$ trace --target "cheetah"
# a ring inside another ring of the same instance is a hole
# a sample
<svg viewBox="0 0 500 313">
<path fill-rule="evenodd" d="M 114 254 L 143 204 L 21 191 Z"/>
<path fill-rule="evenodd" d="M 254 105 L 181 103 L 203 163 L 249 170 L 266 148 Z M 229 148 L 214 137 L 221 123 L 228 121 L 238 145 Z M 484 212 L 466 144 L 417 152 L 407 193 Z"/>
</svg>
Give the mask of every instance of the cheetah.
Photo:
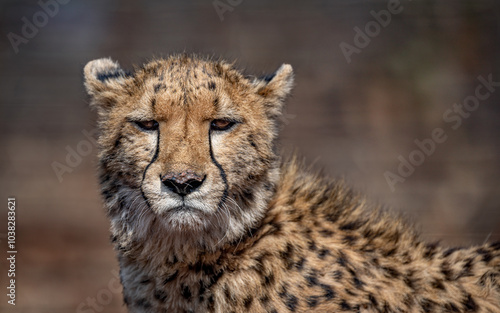
<svg viewBox="0 0 500 313">
<path fill-rule="evenodd" d="M 124 300 L 129 312 L 393 312 L 500 312 L 500 243 L 491 243 L 469 248 L 448 248 L 424 242 L 410 225 L 373 205 L 343 184 L 312 172 L 296 157 L 280 158 L 276 151 L 276 140 L 284 103 L 292 88 L 294 76 L 291 65 L 284 64 L 274 74 L 264 77 L 245 76 L 234 65 L 221 60 L 193 55 L 180 54 L 152 60 L 130 72 L 122 69 L 117 62 L 107 58 L 91 61 L 84 68 L 84 83 L 90 98 L 90 106 L 97 112 L 99 176 L 102 195 L 111 226 L 111 240 L 117 252 Z"/>
</svg>

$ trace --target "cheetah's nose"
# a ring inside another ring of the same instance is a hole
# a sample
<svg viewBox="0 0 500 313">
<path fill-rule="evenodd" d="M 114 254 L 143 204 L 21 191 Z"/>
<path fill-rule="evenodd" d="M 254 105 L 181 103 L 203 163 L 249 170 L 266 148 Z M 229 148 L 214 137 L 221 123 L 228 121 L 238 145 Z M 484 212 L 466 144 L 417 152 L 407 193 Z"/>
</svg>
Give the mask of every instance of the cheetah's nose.
<svg viewBox="0 0 500 313">
<path fill-rule="evenodd" d="M 162 182 L 168 189 L 177 194 L 183 197 L 191 193 L 200 187 L 204 181 L 207 175 L 203 176 L 197 174 L 190 170 L 189 170 L 178 173 L 168 173 L 161 178 Z"/>
</svg>

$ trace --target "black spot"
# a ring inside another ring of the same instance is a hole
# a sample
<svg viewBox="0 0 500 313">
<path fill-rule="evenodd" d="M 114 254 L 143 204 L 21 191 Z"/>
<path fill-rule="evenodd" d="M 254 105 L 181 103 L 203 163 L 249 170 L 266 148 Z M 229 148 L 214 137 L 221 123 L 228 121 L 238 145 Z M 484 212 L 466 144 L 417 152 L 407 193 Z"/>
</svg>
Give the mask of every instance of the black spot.
<svg viewBox="0 0 500 313">
<path fill-rule="evenodd" d="M 208 83 L 208 86 L 209 90 L 215 90 L 216 88 L 216 83 L 212 81 Z"/>
<path fill-rule="evenodd" d="M 356 277 L 353 278 L 353 283 L 355 287 L 360 289 L 363 288 L 364 284 L 364 282 L 360 280 Z"/>
<path fill-rule="evenodd" d="M 483 262 L 488 263 L 493 258 L 492 254 L 488 251 L 482 248 L 478 248 L 480 249 L 477 249 L 477 253 L 483 256 L 482 260 Z"/>
<path fill-rule="evenodd" d="M 310 287 L 317 285 L 319 285 L 319 283 L 317 279 L 316 273 L 314 272 L 305 277 L 305 278 L 307 282 Z"/>
<path fill-rule="evenodd" d="M 368 299 L 373 305 L 373 306 L 377 307 L 378 306 L 378 302 L 375 297 L 371 294 L 368 295 Z"/>
<path fill-rule="evenodd" d="M 285 302 L 284 302 L 286 306 L 291 312 L 295 312 L 298 304 L 298 299 L 296 296 L 292 295 L 289 294 Z"/>
<path fill-rule="evenodd" d="M 122 135 L 119 135 L 116 139 L 114 143 L 114 147 L 115 149 L 118 148 L 118 147 L 120 144 L 122 137 L 123 139 Z"/>
<path fill-rule="evenodd" d="M 386 267 L 382 267 L 382 268 L 389 276 L 393 278 L 397 278 L 401 275 L 396 269 L 389 266 L 384 266 Z"/>
<path fill-rule="evenodd" d="M 253 301 L 253 297 L 251 296 L 248 297 L 243 300 L 243 304 L 246 309 L 249 309 L 251 306 Z"/>
<path fill-rule="evenodd" d="M 432 259 L 433 257 L 436 253 L 437 248 L 438 244 L 437 242 L 434 243 L 426 245 L 426 248 L 424 253 L 424 257 L 428 259 Z"/>
<path fill-rule="evenodd" d="M 142 298 L 138 300 L 135 303 L 135 304 L 137 307 L 141 307 L 147 309 L 148 309 L 152 307 L 151 303 L 150 303 L 144 298 Z"/>
<path fill-rule="evenodd" d="M 209 312 L 214 312 L 215 306 L 215 300 L 213 295 L 210 295 L 208 299 L 208 306 Z"/>
<path fill-rule="evenodd" d="M 199 283 L 200 289 L 199 287 L 199 292 L 198 294 L 200 298 L 200 301 L 204 300 L 203 299 L 203 294 L 205 293 L 206 289 L 204 281 L 200 281 Z"/>
<path fill-rule="evenodd" d="M 353 244 L 357 241 L 357 237 L 355 236 L 347 235 L 343 237 L 343 242 L 346 244 L 352 245 Z"/>
<path fill-rule="evenodd" d="M 415 289 L 415 280 L 410 277 L 409 278 L 408 276 L 403 278 L 404 283 L 411 289 Z"/>
<path fill-rule="evenodd" d="M 164 89 L 167 87 L 163 84 L 156 84 L 154 87 L 154 92 L 157 93 L 160 89 Z"/>
<path fill-rule="evenodd" d="M 286 283 L 281 286 L 281 291 L 277 294 L 281 297 L 279 298 L 284 298 L 286 297 L 288 293 L 287 290 L 288 286 Z"/>
<path fill-rule="evenodd" d="M 338 253 L 340 254 L 337 260 L 337 262 L 340 266 L 345 267 L 347 266 L 348 262 L 347 258 L 342 252 Z"/>
<path fill-rule="evenodd" d="M 341 280 L 343 276 L 343 275 L 342 271 L 338 270 L 334 271 L 332 274 L 333 278 L 337 280 Z"/>
<path fill-rule="evenodd" d="M 264 305 L 266 305 L 269 301 L 270 299 L 268 295 L 266 294 L 259 298 L 260 303 Z"/>
<path fill-rule="evenodd" d="M 279 256 L 280 254 L 280 257 L 283 261 L 285 265 L 288 270 L 292 268 L 294 263 L 293 261 L 294 247 L 291 243 L 287 243 L 286 248 L 284 251 L 280 251 Z"/>
<path fill-rule="evenodd" d="M 304 266 L 306 260 L 305 257 L 301 257 L 296 263 L 295 266 L 298 271 L 299 271 L 303 270 Z"/>
<path fill-rule="evenodd" d="M 462 249 L 463 248 L 455 247 L 454 248 L 450 248 L 448 249 L 444 252 L 443 253 L 443 257 L 447 257 L 454 253 L 455 252 Z"/>
<path fill-rule="evenodd" d="M 500 241 L 492 243 L 491 242 L 490 247 L 493 248 L 495 250 L 500 250 Z"/>
<path fill-rule="evenodd" d="M 340 216 L 340 211 L 336 210 L 332 210 L 334 211 L 328 212 L 325 216 L 326 220 L 332 223 L 338 222 L 337 221 Z"/>
<path fill-rule="evenodd" d="M 428 313 L 433 312 L 433 307 L 434 307 L 436 303 L 429 299 L 425 299 L 425 298 L 421 300 L 420 305 L 425 313 Z"/>
<path fill-rule="evenodd" d="M 347 223 L 340 226 L 339 229 L 345 231 L 350 231 L 355 230 L 359 228 L 365 224 L 367 222 L 361 221 L 355 221 L 353 222 Z"/>
<path fill-rule="evenodd" d="M 155 290 L 154 296 L 155 298 L 156 299 L 161 302 L 165 302 L 167 298 L 167 295 L 165 291 L 161 290 Z"/>
<path fill-rule="evenodd" d="M 170 282 L 176 279 L 178 275 L 178 271 L 173 272 L 175 273 L 169 275 L 164 279 L 163 284 L 165 285 Z"/>
<path fill-rule="evenodd" d="M 313 308 L 317 306 L 319 302 L 320 297 L 318 296 L 310 296 L 306 298 L 306 302 L 309 308 Z"/>
<path fill-rule="evenodd" d="M 351 306 L 345 301 L 347 300 L 342 300 L 340 304 L 342 310 L 347 311 L 351 310 Z"/>
<path fill-rule="evenodd" d="M 217 272 L 214 275 L 209 277 L 209 281 L 206 285 L 206 287 L 207 289 L 212 287 L 213 285 L 217 283 L 220 278 L 224 275 L 224 271 L 221 270 Z"/>
<path fill-rule="evenodd" d="M 184 299 L 189 300 L 191 297 L 192 296 L 191 291 L 189 287 L 190 286 L 184 285 L 182 286 L 181 287 L 181 294 Z"/>
<path fill-rule="evenodd" d="M 331 286 L 325 284 L 321 284 L 320 286 L 323 290 L 324 291 L 323 298 L 324 296 L 327 300 L 331 300 L 335 298 L 335 293 Z"/>
<path fill-rule="evenodd" d="M 383 252 L 383 256 L 385 257 L 389 257 L 394 255 L 397 250 L 398 249 L 394 248 Z"/>
<path fill-rule="evenodd" d="M 331 237 L 334 233 L 333 231 L 326 229 L 323 229 L 320 231 L 319 232 L 322 237 Z"/>
<path fill-rule="evenodd" d="M 454 280 L 454 274 L 452 270 L 450 268 L 448 263 L 444 262 L 441 265 L 441 272 L 444 276 L 445 279 L 449 281 Z"/>
<path fill-rule="evenodd" d="M 272 228 L 273 229 L 269 232 L 272 234 L 279 234 L 281 231 L 283 226 L 282 223 L 278 222 L 277 222 L 273 220 L 270 224 L 270 225 Z"/>
<path fill-rule="evenodd" d="M 463 304 L 467 311 L 470 312 L 475 312 L 479 310 L 478 306 L 472 298 L 470 294 L 467 294 L 465 300 L 464 298 Z"/>
<path fill-rule="evenodd" d="M 216 106 L 217 107 L 219 103 L 219 99 L 217 96 L 213 101 L 214 106 Z"/>
<path fill-rule="evenodd" d="M 257 145 L 255 143 L 253 139 L 253 137 L 254 136 L 250 135 L 248 136 L 248 140 L 250 144 L 253 148 L 257 149 Z"/>
<path fill-rule="evenodd" d="M 456 305 L 452 303 L 448 303 L 444 305 L 444 306 L 448 313 L 449 312 L 458 312 L 456 313 L 460 312 L 460 311 Z"/>
<path fill-rule="evenodd" d="M 317 250 L 316 242 L 312 239 L 311 238 L 308 242 L 308 248 L 310 251 L 314 251 Z"/>
<path fill-rule="evenodd" d="M 442 290 L 446 289 L 445 288 L 442 282 L 436 279 L 431 283 L 431 286 L 436 289 Z"/>
<path fill-rule="evenodd" d="M 252 191 L 248 189 L 242 191 L 241 196 L 242 199 L 245 203 L 250 204 L 252 203 L 254 199 L 254 195 Z"/>
<path fill-rule="evenodd" d="M 324 248 L 322 249 L 318 252 L 318 256 L 320 259 L 324 259 L 326 255 L 330 254 L 330 251 L 328 249 Z"/>
<path fill-rule="evenodd" d="M 275 280 L 275 277 L 273 273 L 269 273 L 271 274 L 264 276 L 264 280 L 263 284 L 266 286 L 270 286 L 270 285 L 274 284 Z"/>
<path fill-rule="evenodd" d="M 208 276 L 212 276 L 215 275 L 215 268 L 211 265 L 206 263 L 200 262 L 198 262 L 193 265 L 190 266 L 189 269 L 198 273 L 202 272 L 206 275 Z"/>
</svg>

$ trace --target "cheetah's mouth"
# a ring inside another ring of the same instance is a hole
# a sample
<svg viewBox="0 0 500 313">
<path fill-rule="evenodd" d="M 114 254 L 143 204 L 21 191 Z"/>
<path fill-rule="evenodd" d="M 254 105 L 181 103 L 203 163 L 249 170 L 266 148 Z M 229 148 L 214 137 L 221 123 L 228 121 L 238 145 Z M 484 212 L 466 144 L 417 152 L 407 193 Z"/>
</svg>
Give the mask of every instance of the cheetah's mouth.
<svg viewBox="0 0 500 313">
<path fill-rule="evenodd" d="M 200 210 L 194 207 L 186 205 L 183 204 L 183 205 L 175 207 L 169 210 L 169 213 L 172 214 L 190 212 L 199 212 Z"/>
</svg>

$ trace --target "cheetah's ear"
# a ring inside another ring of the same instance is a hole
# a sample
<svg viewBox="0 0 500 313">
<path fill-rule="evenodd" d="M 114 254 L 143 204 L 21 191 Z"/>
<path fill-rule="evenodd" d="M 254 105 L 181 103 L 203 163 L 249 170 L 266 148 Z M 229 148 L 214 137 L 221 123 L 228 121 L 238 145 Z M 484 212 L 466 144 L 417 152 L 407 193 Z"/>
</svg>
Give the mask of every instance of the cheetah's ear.
<svg viewBox="0 0 500 313">
<path fill-rule="evenodd" d="M 84 82 L 87 92 L 92 98 L 93 105 L 105 105 L 106 99 L 123 90 L 125 81 L 131 78 L 131 74 L 121 68 L 118 63 L 109 58 L 102 58 L 88 62 L 84 69 Z"/>
<path fill-rule="evenodd" d="M 268 98 L 275 98 L 282 101 L 289 95 L 293 86 L 294 77 L 293 72 L 292 66 L 288 64 L 283 64 L 276 72 L 261 79 L 255 82 L 257 89 L 257 93 L 262 96 Z"/>
<path fill-rule="evenodd" d="M 256 93 L 267 99 L 265 106 L 269 117 L 276 117 L 282 114 L 282 110 L 285 98 L 289 95 L 293 86 L 294 77 L 291 65 L 287 64 L 283 64 L 276 72 L 263 78 L 254 81 L 253 83 L 256 88 Z"/>
</svg>

